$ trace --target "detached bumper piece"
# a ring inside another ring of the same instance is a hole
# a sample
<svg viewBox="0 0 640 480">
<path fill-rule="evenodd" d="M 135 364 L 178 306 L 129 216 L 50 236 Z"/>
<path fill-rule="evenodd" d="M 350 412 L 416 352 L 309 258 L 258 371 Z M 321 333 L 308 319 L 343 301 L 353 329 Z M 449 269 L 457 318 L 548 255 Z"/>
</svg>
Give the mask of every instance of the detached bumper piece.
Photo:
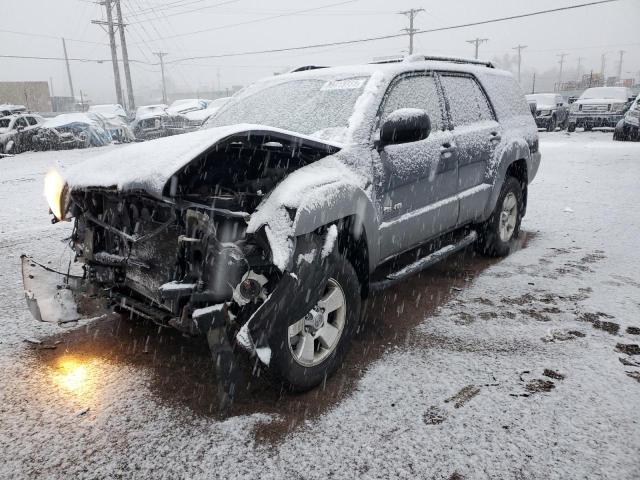
<svg viewBox="0 0 640 480">
<path fill-rule="evenodd" d="M 33 317 L 38 321 L 61 324 L 75 322 L 84 317 L 78 308 L 78 298 L 84 291 L 85 286 L 82 277 L 75 276 L 61 273 L 37 262 L 27 255 L 21 255 L 23 283 L 27 305 Z"/>
</svg>

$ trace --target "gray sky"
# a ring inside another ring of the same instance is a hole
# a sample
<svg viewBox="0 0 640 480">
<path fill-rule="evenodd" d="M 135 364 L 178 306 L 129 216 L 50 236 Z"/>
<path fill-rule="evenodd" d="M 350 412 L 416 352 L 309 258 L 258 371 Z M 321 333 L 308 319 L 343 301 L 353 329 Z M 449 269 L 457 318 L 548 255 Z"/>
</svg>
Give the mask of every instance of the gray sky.
<svg viewBox="0 0 640 480">
<path fill-rule="evenodd" d="M 538 0 L 534 2 L 521 0 L 452 0 L 445 2 L 433 0 L 352 0 L 271 0 L 267 3 L 256 0 L 121 0 L 125 13 L 130 58 L 153 63 L 158 59 L 150 52 L 161 50 L 168 53 L 166 61 L 191 56 L 257 50 L 347 40 L 396 33 L 407 26 L 407 18 L 394 12 L 411 8 L 425 8 L 416 19 L 416 28 L 428 29 L 582 3 L 587 0 Z M 520 44 L 529 45 L 523 52 L 523 87 L 528 90 L 533 70 L 542 78 L 555 78 L 558 67 L 556 53 L 567 53 L 564 79 L 574 79 L 579 56 L 586 72 L 600 70 L 601 53 L 608 52 L 606 70 L 609 76 L 617 72 L 618 50 L 626 50 L 623 66 L 623 77 L 640 76 L 640 0 L 622 0 L 613 3 L 511 21 L 416 36 L 415 51 L 422 53 L 473 56 L 473 47 L 464 41 L 475 37 L 490 38 L 480 49 L 480 57 L 490 59 L 516 55 L 513 46 Z M 107 34 L 90 20 L 104 18 L 104 8 L 86 0 L 32 0 L 20 2 L 1 0 L 11 6 L 3 9 L 0 18 L 0 55 L 62 56 L 61 41 L 55 37 L 67 37 L 70 58 L 110 59 Z M 404 53 L 409 45 L 406 37 L 363 44 L 320 48 L 312 50 L 200 60 L 167 65 L 170 91 L 209 90 L 217 86 L 219 72 L 222 87 L 249 83 L 261 77 L 304 64 L 343 64 L 367 62 L 374 57 Z M 55 95 L 69 95 L 64 62 L 0 58 L 0 80 L 53 80 Z M 76 94 L 80 88 L 95 102 L 112 102 L 115 98 L 110 60 L 101 64 L 73 62 L 71 66 Z M 158 65 L 132 64 L 132 75 L 136 96 L 154 97 L 159 93 L 160 75 Z M 6 30 L 54 37 L 50 38 L 13 34 Z M 328 5 L 333 6 L 305 13 L 291 13 Z M 201 29 L 208 32 L 190 34 Z"/>
</svg>

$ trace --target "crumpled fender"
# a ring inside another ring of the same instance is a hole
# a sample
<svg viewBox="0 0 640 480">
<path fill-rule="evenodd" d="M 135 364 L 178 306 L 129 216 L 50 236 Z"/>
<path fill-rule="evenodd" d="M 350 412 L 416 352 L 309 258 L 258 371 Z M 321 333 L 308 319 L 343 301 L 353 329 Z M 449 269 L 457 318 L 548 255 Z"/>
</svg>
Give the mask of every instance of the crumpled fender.
<svg viewBox="0 0 640 480">
<path fill-rule="evenodd" d="M 258 352 L 260 360 L 268 366 L 270 354 L 266 356 L 260 355 L 260 351 L 280 347 L 271 343 L 284 341 L 273 337 L 274 327 L 278 322 L 288 322 L 287 326 L 305 316 L 319 300 L 329 279 L 336 261 L 340 254 L 336 244 L 328 255 L 323 256 L 323 246 L 326 240 L 326 235 L 309 234 L 297 239 L 292 270 L 285 272 L 275 288 L 260 307 L 256 310 L 237 335 L 236 340 L 245 348 L 253 352 Z"/>
</svg>

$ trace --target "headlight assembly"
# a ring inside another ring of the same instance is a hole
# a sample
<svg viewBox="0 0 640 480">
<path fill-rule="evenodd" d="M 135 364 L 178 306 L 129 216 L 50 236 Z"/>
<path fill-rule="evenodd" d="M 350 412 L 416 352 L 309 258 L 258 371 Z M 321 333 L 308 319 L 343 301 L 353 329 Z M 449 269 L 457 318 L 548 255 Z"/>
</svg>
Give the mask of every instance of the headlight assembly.
<svg viewBox="0 0 640 480">
<path fill-rule="evenodd" d="M 51 211 L 57 220 L 63 220 L 70 201 L 70 195 L 68 186 L 60 174 L 55 170 L 50 170 L 45 177 L 44 193 L 48 204 Z"/>
</svg>

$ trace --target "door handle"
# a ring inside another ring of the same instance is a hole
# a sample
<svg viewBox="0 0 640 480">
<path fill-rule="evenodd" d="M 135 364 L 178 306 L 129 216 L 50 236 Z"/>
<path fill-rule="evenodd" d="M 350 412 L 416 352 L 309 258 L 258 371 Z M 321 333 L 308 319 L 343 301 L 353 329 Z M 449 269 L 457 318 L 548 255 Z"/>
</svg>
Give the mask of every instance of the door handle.
<svg viewBox="0 0 640 480">
<path fill-rule="evenodd" d="M 440 149 L 440 153 L 442 158 L 450 158 L 457 147 L 455 145 L 448 142 L 441 145 Z"/>
<path fill-rule="evenodd" d="M 501 135 L 497 132 L 491 132 L 490 141 L 493 142 L 497 142 L 501 140 Z"/>
</svg>

